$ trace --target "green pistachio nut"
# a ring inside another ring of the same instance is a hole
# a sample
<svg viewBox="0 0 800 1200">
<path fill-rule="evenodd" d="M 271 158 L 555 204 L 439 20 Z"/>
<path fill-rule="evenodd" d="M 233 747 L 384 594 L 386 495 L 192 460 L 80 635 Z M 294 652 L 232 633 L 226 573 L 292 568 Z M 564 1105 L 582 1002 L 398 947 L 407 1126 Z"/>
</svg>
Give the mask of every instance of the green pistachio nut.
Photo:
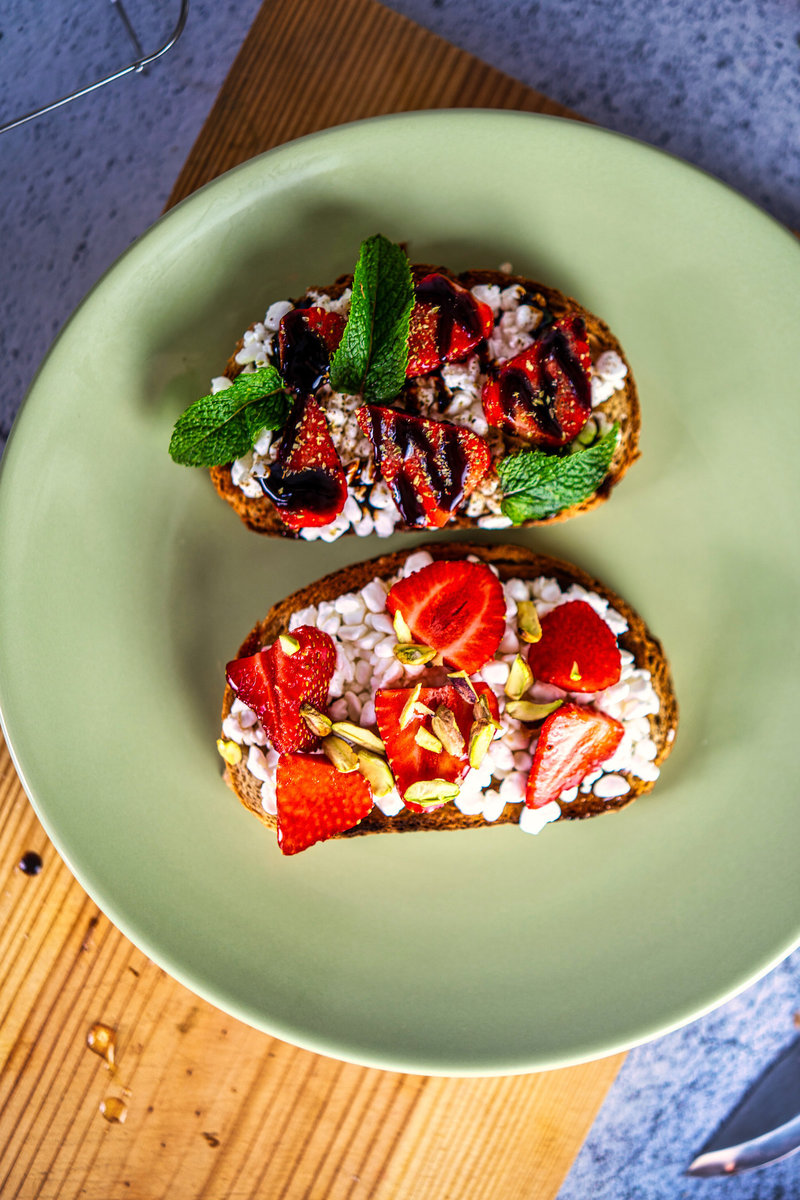
<svg viewBox="0 0 800 1200">
<path fill-rule="evenodd" d="M 399 662 L 406 666 L 419 666 L 424 665 L 435 658 L 437 652 L 432 648 L 424 645 L 406 642 L 396 644 L 393 648 L 393 653 Z"/>
<path fill-rule="evenodd" d="M 282 650 L 288 657 L 299 651 L 300 647 L 299 641 L 290 634 L 280 634 L 278 639 Z"/>
<path fill-rule="evenodd" d="M 535 604 L 531 601 L 517 602 L 517 617 L 520 636 L 523 641 L 530 643 L 538 642 L 542 636 L 541 626 Z"/>
<path fill-rule="evenodd" d="M 332 723 L 329 717 L 306 702 L 302 702 L 299 709 L 300 715 L 312 733 L 321 738 L 328 736 L 332 731 Z"/>
<path fill-rule="evenodd" d="M 357 750 L 358 770 L 367 780 L 375 797 L 383 797 L 389 794 L 393 789 L 395 785 L 394 777 L 388 764 L 381 756 L 367 749 L 360 748 Z"/>
<path fill-rule="evenodd" d="M 321 745 L 325 754 L 336 770 L 342 773 L 349 773 L 358 770 L 359 764 L 357 755 L 351 746 L 333 733 L 322 739 Z"/>
<path fill-rule="evenodd" d="M 442 753 L 443 747 L 442 742 L 432 733 L 422 725 L 416 732 L 414 740 L 420 747 L 438 754 Z"/>
<path fill-rule="evenodd" d="M 433 715 L 431 723 L 433 732 L 439 740 L 447 753 L 457 757 L 464 753 L 465 742 L 457 723 L 453 711 L 445 705 L 440 705 Z"/>
<path fill-rule="evenodd" d="M 533 674 L 527 662 L 521 655 L 517 654 L 512 664 L 504 689 L 506 696 L 513 701 L 519 701 L 533 683 Z"/>
<path fill-rule="evenodd" d="M 405 793 L 404 799 L 424 806 L 435 806 L 455 799 L 458 795 L 460 790 L 457 784 L 443 779 L 417 781 L 409 786 Z"/>
<path fill-rule="evenodd" d="M 524 722 L 535 722 L 543 719 L 556 710 L 562 705 L 563 700 L 559 699 L 549 703 L 536 703 L 522 700 L 508 702 L 505 710 L 507 714 L 517 720 Z"/>
<path fill-rule="evenodd" d="M 393 621 L 394 630 L 400 643 L 413 643 L 413 636 L 403 616 L 402 612 L 398 609 L 394 616 Z"/>
<path fill-rule="evenodd" d="M 346 721 L 337 721 L 332 724 L 332 732 L 340 737 L 345 739 L 358 747 L 372 750 L 378 753 L 383 753 L 385 748 L 383 742 L 379 736 L 370 730 L 363 728 L 352 722 Z"/>
</svg>

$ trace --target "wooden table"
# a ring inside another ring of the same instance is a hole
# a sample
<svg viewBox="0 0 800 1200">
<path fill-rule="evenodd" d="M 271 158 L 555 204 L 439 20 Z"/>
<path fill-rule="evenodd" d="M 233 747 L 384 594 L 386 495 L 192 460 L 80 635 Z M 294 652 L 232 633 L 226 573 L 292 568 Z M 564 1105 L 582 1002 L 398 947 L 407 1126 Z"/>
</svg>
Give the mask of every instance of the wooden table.
<svg viewBox="0 0 800 1200">
<path fill-rule="evenodd" d="M 395 1198 L 554 1198 L 622 1061 L 622 1055 L 579 1067 L 529 1076 L 472 1080 L 428 1078 L 361 1068 L 313 1055 L 251 1029 L 201 1001 L 155 966 L 109 923 L 70 875 L 42 831 L 0 741 L 0 1196 L 65 1200 L 182 1200 L 189 1198 Z M 170 205 L 222 172 L 267 148 L 320 128 L 390 111 L 469 106 L 517 109 L 575 117 L 558 105 L 370 0 L 266 0 L 171 194 Z M 87 1034 L 97 1022 L 115 1032 L 116 1069 L 87 1047 Z M 26 875 L 17 864 L 29 850 L 42 856 L 40 873 Z"/>
</svg>

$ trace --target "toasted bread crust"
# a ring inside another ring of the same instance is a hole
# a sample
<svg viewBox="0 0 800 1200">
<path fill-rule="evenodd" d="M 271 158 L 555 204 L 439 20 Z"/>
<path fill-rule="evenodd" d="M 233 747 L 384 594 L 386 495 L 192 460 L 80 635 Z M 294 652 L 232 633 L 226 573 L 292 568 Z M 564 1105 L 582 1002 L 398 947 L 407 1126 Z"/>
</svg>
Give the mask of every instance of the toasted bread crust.
<svg viewBox="0 0 800 1200">
<path fill-rule="evenodd" d="M 678 720 L 678 707 L 668 663 L 661 646 L 640 617 L 622 598 L 584 571 L 560 559 L 534 553 L 516 545 L 483 546 L 464 543 L 434 543 L 424 547 L 435 560 L 462 559 L 472 554 L 496 568 L 503 582 L 513 578 L 531 579 L 542 575 L 555 578 L 563 587 L 575 583 L 605 598 L 628 622 L 628 631 L 619 638 L 619 645 L 634 656 L 637 666 L 648 670 L 660 702 L 659 714 L 649 717 L 652 738 L 658 748 L 654 764 L 660 765 L 671 751 Z M 408 556 L 423 547 L 418 547 L 374 558 L 339 570 L 302 589 L 273 606 L 242 643 L 236 657 L 250 656 L 288 630 L 289 620 L 295 611 L 362 588 L 374 578 L 386 579 L 398 573 Z M 431 812 L 417 814 L 405 809 L 395 817 L 387 818 L 376 806 L 358 826 L 337 836 L 348 837 L 371 833 L 476 828 L 490 825 L 482 816 L 467 816 L 451 804 Z M 653 789 L 653 784 L 621 771 L 631 788 L 625 796 L 604 801 L 591 794 L 581 795 L 572 803 L 561 805 L 563 819 L 582 819 L 623 808 Z M 262 808 L 259 782 L 248 772 L 244 761 L 226 768 L 224 778 L 243 804 L 268 827 L 276 830 L 277 820 Z M 507 804 L 496 824 L 515 823 L 519 821 L 520 805 Z M 223 698 L 222 720 L 228 715 L 235 696 L 228 685 Z"/>
<path fill-rule="evenodd" d="M 532 294 L 540 293 L 557 319 L 569 313 L 581 315 L 585 321 L 592 360 L 605 351 L 615 351 L 627 366 L 625 385 L 604 403 L 603 410 L 611 420 L 620 423 L 620 437 L 606 477 L 595 493 L 584 501 L 563 510 L 554 516 L 524 523 L 522 527 L 552 524 L 591 510 L 605 501 L 639 455 L 640 413 L 637 388 L 631 367 L 620 344 L 605 322 L 559 290 L 514 274 L 508 274 L 495 270 L 472 270 L 456 275 L 445 267 L 414 263 L 411 271 L 417 279 L 434 272 L 442 274 L 469 288 L 479 285 L 520 286 Z M 281 520 L 271 502 L 265 497 L 249 498 L 232 481 L 230 464 L 210 468 L 211 480 L 219 495 L 231 506 L 250 529 L 267 536 L 298 537 Z M 339 277 L 334 285 L 308 290 L 324 292 L 335 300 L 352 284 L 352 275 Z M 242 370 L 235 357 L 244 343 L 240 339 L 223 373 L 233 380 Z M 474 519 L 458 513 L 447 524 L 447 529 L 474 528 L 476 523 Z M 397 524 L 397 532 L 411 531 L 408 526 Z"/>
</svg>

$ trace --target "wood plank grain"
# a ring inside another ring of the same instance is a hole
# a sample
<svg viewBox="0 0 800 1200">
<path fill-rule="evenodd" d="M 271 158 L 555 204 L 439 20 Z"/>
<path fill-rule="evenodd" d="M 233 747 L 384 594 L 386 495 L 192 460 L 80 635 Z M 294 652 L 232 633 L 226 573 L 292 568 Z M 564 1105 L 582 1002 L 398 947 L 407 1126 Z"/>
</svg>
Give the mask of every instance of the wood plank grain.
<svg viewBox="0 0 800 1200">
<path fill-rule="evenodd" d="M 160 970 L 115 929 L 74 881 L 50 844 L 24 794 L 0 739 L 0 1195 L 5 1200 L 150 1200 L 284 1198 L 405 1200 L 554 1197 L 624 1056 L 542 1075 L 480 1080 L 437 1079 L 370 1070 L 309 1054 L 251 1029 L 200 1000 Z M 324 127 L 382 113 L 426 108 L 479 106 L 575 115 L 371 0 L 266 0 L 170 196 L 170 205 L 222 172 L 269 147 Z M 86 1045 L 87 1030 L 98 1020 L 117 1030 L 117 1065 L 113 1073 Z M 116 1097 L 126 1105 L 125 1123 L 108 1123 L 99 1112 L 102 1100 Z M 36 876 L 25 876 L 17 865 L 28 849 L 40 853 L 44 869 Z"/>
<path fill-rule="evenodd" d="M 258 153 L 316 130 L 368 117 L 395 112 L 454 107 L 481 107 L 520 110 L 581 119 L 573 112 L 371 0 L 265 0 L 173 189 L 166 207 L 170 207 L 209 180 Z"/>
</svg>

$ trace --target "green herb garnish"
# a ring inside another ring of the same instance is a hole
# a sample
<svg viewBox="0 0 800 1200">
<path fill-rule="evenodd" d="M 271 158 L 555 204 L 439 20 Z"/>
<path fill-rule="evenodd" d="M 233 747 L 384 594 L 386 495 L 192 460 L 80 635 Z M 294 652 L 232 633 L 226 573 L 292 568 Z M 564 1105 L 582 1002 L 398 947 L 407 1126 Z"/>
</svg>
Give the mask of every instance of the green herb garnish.
<svg viewBox="0 0 800 1200">
<path fill-rule="evenodd" d="M 536 520 L 552 516 L 586 499 L 594 493 L 606 475 L 618 441 L 619 425 L 615 423 L 611 429 L 591 446 L 564 456 L 524 450 L 500 460 L 497 466 L 503 492 L 501 511 L 516 525 L 528 520 Z"/>
<path fill-rule="evenodd" d="M 350 310 L 345 331 L 330 366 L 330 385 L 334 391 L 363 395 L 365 400 L 380 403 L 393 399 L 403 387 L 408 357 L 409 319 L 415 297 L 408 258 L 400 246 L 377 234 L 362 243 L 354 275 Z"/>
<path fill-rule="evenodd" d="M 277 370 L 271 365 L 252 372 L 239 374 L 229 388 L 212 395 L 204 396 L 192 403 L 176 422 L 168 449 L 174 461 L 183 465 L 205 467 L 229 463 L 251 450 L 262 431 L 280 429 L 286 421 L 289 405 L 286 388 Z"/>
</svg>

